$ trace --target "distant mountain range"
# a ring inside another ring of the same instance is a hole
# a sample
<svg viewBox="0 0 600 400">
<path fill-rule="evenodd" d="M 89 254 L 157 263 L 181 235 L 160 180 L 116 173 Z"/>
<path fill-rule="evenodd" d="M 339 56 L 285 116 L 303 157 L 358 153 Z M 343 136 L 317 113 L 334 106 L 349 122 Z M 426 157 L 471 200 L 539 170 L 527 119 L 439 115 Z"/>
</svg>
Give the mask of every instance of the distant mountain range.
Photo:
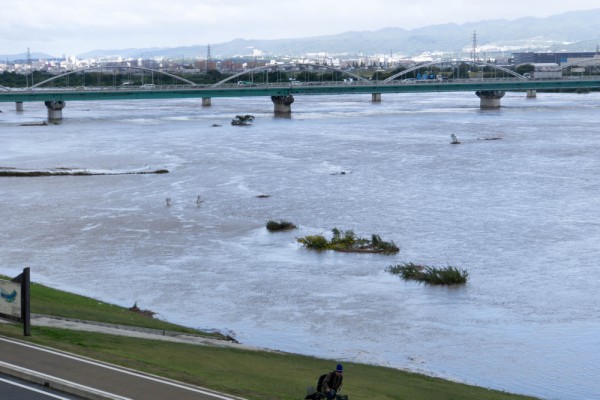
<svg viewBox="0 0 600 400">
<path fill-rule="evenodd" d="M 254 48 L 267 55 L 280 56 L 299 56 L 312 53 L 326 53 L 330 55 L 356 55 L 389 54 L 413 56 L 428 52 L 468 53 L 472 46 L 474 32 L 476 32 L 478 51 L 491 53 L 521 51 L 595 51 L 600 43 L 600 8 L 592 10 L 574 11 L 545 18 L 526 17 L 514 20 L 491 20 L 461 24 L 443 24 L 408 30 L 400 28 L 386 28 L 374 31 L 355 31 L 332 35 L 292 39 L 262 40 L 236 39 L 227 43 L 210 44 L 212 57 L 250 56 Z M 153 48 L 97 50 L 77 55 L 81 58 L 104 57 L 109 56 L 138 57 L 142 54 L 146 58 L 163 56 L 169 58 L 205 58 L 207 53 L 207 44 L 200 44 L 196 46 L 165 48 Z M 0 60 L 17 56 L 0 56 Z"/>
</svg>

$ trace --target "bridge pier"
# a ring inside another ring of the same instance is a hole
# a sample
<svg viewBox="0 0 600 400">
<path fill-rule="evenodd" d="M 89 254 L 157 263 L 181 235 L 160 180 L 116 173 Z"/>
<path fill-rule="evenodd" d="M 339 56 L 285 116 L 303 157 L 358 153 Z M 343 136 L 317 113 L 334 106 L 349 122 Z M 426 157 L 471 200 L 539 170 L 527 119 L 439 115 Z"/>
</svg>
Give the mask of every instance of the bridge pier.
<svg viewBox="0 0 600 400">
<path fill-rule="evenodd" d="M 527 92 L 527 98 L 534 98 L 538 97 L 536 95 L 536 90 L 534 89 L 528 89 Z"/>
<path fill-rule="evenodd" d="M 208 98 L 202 98 L 202 106 L 205 107 L 210 107 L 211 105 L 211 98 L 207 97 Z"/>
<path fill-rule="evenodd" d="M 274 104 L 274 113 L 277 115 L 287 114 L 291 114 L 291 105 L 294 101 L 294 97 L 291 95 L 287 95 L 283 96 L 271 96 L 271 99 Z"/>
<path fill-rule="evenodd" d="M 489 90 L 485 91 L 477 91 L 476 94 L 480 99 L 480 109 L 487 109 L 500 108 L 501 104 L 500 99 L 505 95 L 504 91 Z"/>
<path fill-rule="evenodd" d="M 372 102 L 381 102 L 381 93 L 372 93 Z"/>
<path fill-rule="evenodd" d="M 18 112 L 22 112 L 24 111 L 23 102 L 17 102 L 15 103 L 16 105 L 16 111 Z"/>
<path fill-rule="evenodd" d="M 58 121 L 62 120 L 62 110 L 65 106 L 65 102 L 63 101 L 45 101 L 45 106 L 47 107 L 48 113 L 48 118 L 49 122 L 58 122 Z"/>
</svg>

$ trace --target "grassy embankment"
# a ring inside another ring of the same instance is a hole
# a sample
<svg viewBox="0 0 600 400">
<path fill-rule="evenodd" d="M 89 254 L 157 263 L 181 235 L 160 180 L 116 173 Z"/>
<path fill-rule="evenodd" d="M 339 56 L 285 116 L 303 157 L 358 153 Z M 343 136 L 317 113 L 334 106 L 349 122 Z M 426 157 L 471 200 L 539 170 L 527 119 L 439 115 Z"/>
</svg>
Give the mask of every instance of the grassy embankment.
<svg viewBox="0 0 600 400">
<path fill-rule="evenodd" d="M 315 385 L 319 375 L 332 369 L 337 360 L 324 360 L 304 356 L 274 352 L 241 350 L 222 347 L 192 345 L 36 326 L 32 326 L 32 336 L 26 338 L 22 337 L 22 327 L 12 324 L 0 324 L 0 335 L 17 338 L 166 377 L 222 391 L 253 400 L 298 400 L 304 398 L 307 385 Z M 352 400 L 459 400 L 504 400 L 533 399 L 529 397 L 499 392 L 388 368 L 345 362 L 345 383 L 343 392 Z M 201 333 L 190 329 L 142 316 L 127 309 L 88 298 L 59 291 L 32 283 L 31 292 L 32 312 L 42 314 L 175 331 Z"/>
</svg>

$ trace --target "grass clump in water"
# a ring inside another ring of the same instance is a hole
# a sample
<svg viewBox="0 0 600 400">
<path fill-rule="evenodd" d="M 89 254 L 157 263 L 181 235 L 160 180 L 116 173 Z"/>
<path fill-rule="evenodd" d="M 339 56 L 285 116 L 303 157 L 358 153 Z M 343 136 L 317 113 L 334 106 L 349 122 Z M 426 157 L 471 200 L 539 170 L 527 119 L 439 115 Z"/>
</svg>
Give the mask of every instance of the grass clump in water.
<svg viewBox="0 0 600 400">
<path fill-rule="evenodd" d="M 359 237 L 351 230 L 341 231 L 335 227 L 331 230 L 333 235 L 331 240 L 327 240 L 323 235 L 311 235 L 300 238 L 296 240 L 307 248 L 318 250 L 331 250 L 343 252 L 372 253 L 392 254 L 399 252 L 399 247 L 392 241 L 383 241 L 379 235 L 373 234 L 370 239 Z"/>
<path fill-rule="evenodd" d="M 266 227 L 270 232 L 283 231 L 292 230 L 297 228 L 297 226 L 291 222 L 283 220 L 276 221 L 274 220 L 271 220 L 267 221 Z"/>
<path fill-rule="evenodd" d="M 462 284 L 466 283 L 468 276 L 468 272 L 451 266 L 448 266 L 444 268 L 438 268 L 429 266 L 425 266 L 412 263 L 405 263 L 388 266 L 387 271 L 396 275 L 401 275 L 404 280 L 414 280 L 434 285 L 449 285 Z"/>
</svg>

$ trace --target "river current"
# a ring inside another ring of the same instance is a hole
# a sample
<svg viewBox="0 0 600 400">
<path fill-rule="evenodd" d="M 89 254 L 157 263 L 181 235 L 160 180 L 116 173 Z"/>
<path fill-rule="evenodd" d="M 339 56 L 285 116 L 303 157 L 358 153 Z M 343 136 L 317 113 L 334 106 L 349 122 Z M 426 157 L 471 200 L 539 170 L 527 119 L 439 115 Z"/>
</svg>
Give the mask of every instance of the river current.
<svg viewBox="0 0 600 400">
<path fill-rule="evenodd" d="M 24 113 L 15 113 L 14 104 L 0 103 L 0 167 L 26 169 L 80 168 L 110 175 L 0 178 L 0 273 L 13 276 L 30 266 L 33 281 L 128 307 L 134 305 L 157 312 L 157 317 L 184 325 L 227 332 L 244 344 L 334 359 L 403 368 L 481 386 L 551 399 L 600 399 L 600 294 L 600 94 L 538 94 L 537 99 L 527 99 L 523 93 L 506 93 L 500 110 L 479 110 L 479 99 L 472 93 L 440 94 L 385 94 L 381 103 L 371 103 L 370 95 L 297 96 L 291 118 L 275 118 L 269 98 L 212 99 L 212 107 L 201 108 L 200 100 L 67 102 L 60 125 L 20 126 L 45 119 L 46 111 L 42 103 L 25 103 Z M 328 235 L 334 227 L 368 237 L 374 233 L 402 248 L 397 255 L 318 253 L 302 248 L 294 238 L 317 233 Z M 438 267 L 453 266 L 469 271 L 468 284 L 455 287 L 434 287 L 404 280 L 385 271 L 389 265 L 409 261 Z M 299 225 L 299 230 L 270 234 L 264 227 L 269 219 L 284 219 Z M 255 115 L 253 127 L 230 126 L 237 113 Z M 112 174 L 168 168 L 169 174 Z M 450 134 L 455 134 L 462 144 L 450 145 Z"/>
</svg>

